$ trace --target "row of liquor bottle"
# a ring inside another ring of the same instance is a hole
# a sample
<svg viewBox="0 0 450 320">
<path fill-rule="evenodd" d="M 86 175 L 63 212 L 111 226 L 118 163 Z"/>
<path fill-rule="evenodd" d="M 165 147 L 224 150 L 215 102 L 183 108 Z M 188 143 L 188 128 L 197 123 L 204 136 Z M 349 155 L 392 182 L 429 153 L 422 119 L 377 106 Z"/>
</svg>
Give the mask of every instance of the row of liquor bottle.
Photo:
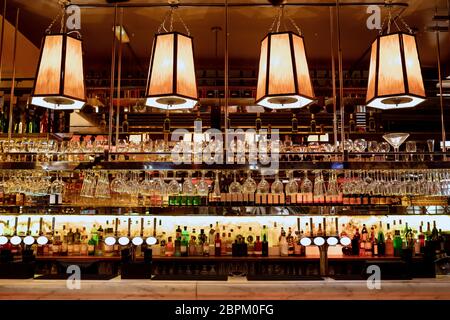
<svg viewBox="0 0 450 320">
<path fill-rule="evenodd" d="M 307 246 L 311 245 L 311 238 L 330 237 L 337 239 L 334 244 L 341 242 L 343 255 L 382 256 L 401 256 L 404 250 L 408 249 L 414 254 L 421 254 L 428 243 L 442 242 L 446 236 L 442 231 L 437 229 L 436 222 L 428 223 L 425 232 L 422 222 L 417 229 L 411 228 L 406 222 L 403 226 L 402 220 L 393 220 L 392 229 L 390 222 L 383 225 L 382 221 L 369 227 L 348 223 L 340 226 L 336 217 L 332 223 L 324 219 L 322 223 L 313 223 L 312 219 L 301 227 L 298 217 L 297 228 L 289 227 L 285 228 L 278 225 L 257 227 L 222 226 L 210 224 L 209 228 L 191 228 L 178 226 L 173 232 L 157 232 L 155 227 L 152 232 L 141 225 L 140 230 L 131 238 L 131 225 L 129 221 L 127 233 L 118 232 L 117 222 L 110 224 L 108 220 L 105 227 L 93 225 L 88 232 L 86 227 L 71 228 L 63 225 L 61 230 L 50 229 L 32 233 L 29 226 L 26 233 L 18 233 L 16 228 L 9 227 L 9 220 L 2 228 L 0 236 L 0 250 L 11 250 L 13 255 L 20 256 L 21 251 L 28 246 L 26 241 L 17 241 L 18 235 L 38 238 L 37 243 L 27 243 L 38 255 L 54 255 L 58 256 L 73 255 L 119 256 L 122 248 L 132 246 L 136 255 L 140 256 L 149 244 L 153 250 L 153 255 L 162 256 L 305 256 Z M 39 240 L 45 234 L 45 243 Z"/>
<path fill-rule="evenodd" d="M 60 133 L 67 132 L 69 128 L 68 127 L 70 123 L 70 114 L 64 111 L 50 110 L 45 110 L 39 113 L 36 109 L 30 108 L 20 112 L 15 112 L 12 124 L 12 132 L 18 134 L 41 133 Z M 0 132 L 4 133 L 8 133 L 8 129 L 9 125 L 8 116 L 5 111 L 0 111 Z"/>
</svg>

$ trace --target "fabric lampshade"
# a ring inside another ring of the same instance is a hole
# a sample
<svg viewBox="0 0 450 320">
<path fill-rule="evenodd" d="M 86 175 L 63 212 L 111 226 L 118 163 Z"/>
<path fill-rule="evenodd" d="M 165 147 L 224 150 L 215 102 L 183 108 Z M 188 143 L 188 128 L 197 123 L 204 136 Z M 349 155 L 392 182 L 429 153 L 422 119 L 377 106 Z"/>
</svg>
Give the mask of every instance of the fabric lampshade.
<svg viewBox="0 0 450 320">
<path fill-rule="evenodd" d="M 82 42 L 81 40 L 66 34 L 51 34 L 45 36 L 43 40 L 37 72 L 31 100 L 31 104 L 51 109 L 66 110 L 81 109 L 84 105 L 86 100 L 83 65 L 82 48 Z"/>
<path fill-rule="evenodd" d="M 399 32 L 380 36 L 372 43 L 371 52 L 368 85 L 366 100 L 368 106 L 381 109 L 390 109 L 414 107 L 424 101 L 426 96 L 421 71 L 421 69 L 415 36 L 403 32 Z"/>
<path fill-rule="evenodd" d="M 261 41 L 261 53 L 260 57 L 256 99 L 256 103 L 262 106 L 273 109 L 300 108 L 305 106 L 312 102 L 314 98 L 313 87 L 309 73 L 304 43 L 303 37 L 291 32 L 279 32 L 275 33 L 270 33 Z"/>
<path fill-rule="evenodd" d="M 146 105 L 167 110 L 193 108 L 197 103 L 198 99 L 194 63 L 192 38 L 188 36 L 175 32 L 157 34 L 154 39 L 152 55 L 150 63 L 148 82 L 146 93 Z"/>
</svg>

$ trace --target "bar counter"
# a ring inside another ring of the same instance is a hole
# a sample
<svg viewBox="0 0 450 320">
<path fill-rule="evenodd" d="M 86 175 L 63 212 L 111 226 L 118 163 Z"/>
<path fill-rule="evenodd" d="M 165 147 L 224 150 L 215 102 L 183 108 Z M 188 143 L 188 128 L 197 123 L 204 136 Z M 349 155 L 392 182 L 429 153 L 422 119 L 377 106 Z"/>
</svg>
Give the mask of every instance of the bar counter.
<svg viewBox="0 0 450 320">
<path fill-rule="evenodd" d="M 406 300 L 410 299 L 431 300 L 441 300 L 450 299 L 450 277 L 445 276 L 431 279 L 395 280 L 386 280 L 381 282 L 381 289 L 368 289 L 366 281 L 337 281 L 327 277 L 322 281 L 255 281 L 249 282 L 243 278 L 231 278 L 227 281 L 163 281 L 141 280 L 122 280 L 118 277 L 107 281 L 99 280 L 92 281 L 85 280 L 81 282 L 81 288 L 71 290 L 66 287 L 66 280 L 0 280 L 0 300 L 18 299 L 31 300 L 51 300 L 88 299 L 115 300 L 119 299 L 178 300 L 220 300 L 224 299 L 231 300 L 268 300 L 272 299 L 289 300 L 308 300 L 321 299 L 332 300 L 336 299 L 357 300 Z"/>
</svg>

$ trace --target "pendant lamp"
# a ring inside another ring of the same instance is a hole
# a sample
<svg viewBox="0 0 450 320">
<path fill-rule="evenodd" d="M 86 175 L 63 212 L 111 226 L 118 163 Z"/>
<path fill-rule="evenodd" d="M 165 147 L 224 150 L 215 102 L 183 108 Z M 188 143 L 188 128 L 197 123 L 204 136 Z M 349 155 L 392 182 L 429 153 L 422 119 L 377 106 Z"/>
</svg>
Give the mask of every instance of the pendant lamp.
<svg viewBox="0 0 450 320">
<path fill-rule="evenodd" d="M 390 21 L 388 27 L 388 34 L 378 36 L 376 40 L 372 43 L 367 93 L 366 100 L 367 106 L 382 109 L 393 109 L 414 107 L 424 101 L 426 97 L 423 81 L 416 39 L 409 28 L 409 32 L 403 32 L 399 30 L 398 32 L 390 33 Z"/>
<path fill-rule="evenodd" d="M 80 38 L 80 34 L 75 30 L 76 37 L 63 32 L 63 27 L 61 24 L 61 31 L 57 34 L 50 34 L 52 25 L 50 25 L 43 39 L 38 66 L 31 98 L 31 104 L 51 109 L 62 110 L 70 110 L 81 109 L 84 105 L 86 100 L 82 51 L 82 42 Z M 66 13 L 63 6 L 60 15 Z"/>
<path fill-rule="evenodd" d="M 314 93 L 308 67 L 305 49 L 304 40 L 298 28 L 292 20 L 291 21 L 297 29 L 298 34 L 290 31 L 282 32 L 278 32 L 278 28 L 282 17 L 282 6 L 278 18 L 278 26 L 275 32 L 270 31 L 261 42 L 261 51 L 259 65 L 259 69 L 256 98 L 256 103 L 261 106 L 273 109 L 300 108 L 310 104 L 314 99 Z"/>
<path fill-rule="evenodd" d="M 76 38 L 66 34 L 53 34 L 44 36 L 32 97 L 31 104 L 51 109 L 62 110 L 68 110 L 81 109 L 84 105 L 86 101 L 83 69 L 82 46 L 82 41 Z"/>
<path fill-rule="evenodd" d="M 198 103 L 198 96 L 193 55 L 193 41 L 189 34 L 189 30 L 186 28 L 188 35 L 170 30 L 163 33 L 160 32 L 164 25 L 166 18 L 163 22 L 154 39 L 146 91 L 146 105 L 166 110 L 185 109 L 191 109 Z M 171 27 L 175 7 L 172 7 L 170 13 Z"/>
</svg>

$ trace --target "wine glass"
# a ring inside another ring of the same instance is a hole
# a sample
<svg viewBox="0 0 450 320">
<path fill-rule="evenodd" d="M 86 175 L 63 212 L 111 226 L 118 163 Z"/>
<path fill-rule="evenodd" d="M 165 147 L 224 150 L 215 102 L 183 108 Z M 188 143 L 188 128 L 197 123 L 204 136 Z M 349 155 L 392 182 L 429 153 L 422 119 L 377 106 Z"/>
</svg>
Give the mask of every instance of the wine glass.
<svg viewBox="0 0 450 320">
<path fill-rule="evenodd" d="M 289 180 L 286 186 L 285 191 L 286 189 L 286 194 L 294 194 L 298 193 L 298 185 L 296 181 L 294 180 L 294 176 L 293 171 L 289 171 L 288 174 Z"/>
<path fill-rule="evenodd" d="M 430 161 L 433 161 L 433 157 L 432 153 L 434 152 L 434 148 L 435 140 L 433 139 L 428 139 L 427 142 L 428 150 L 430 154 Z"/>
<path fill-rule="evenodd" d="M 209 186 L 205 178 L 206 171 L 204 170 L 203 169 L 201 180 L 196 184 L 197 194 L 201 195 L 202 196 L 208 196 L 209 190 Z"/>
<path fill-rule="evenodd" d="M 244 182 L 243 185 L 243 189 L 244 193 L 246 193 L 250 194 L 255 193 L 256 189 L 257 186 L 255 181 L 251 176 L 251 172 L 249 169 L 247 172 L 247 178 Z"/>
<path fill-rule="evenodd" d="M 261 174 L 261 179 L 257 186 L 257 188 L 256 192 L 264 194 L 269 193 L 270 189 L 270 185 L 269 183 L 265 178 L 263 174 Z"/>
<path fill-rule="evenodd" d="M 182 188 L 182 193 L 185 195 L 194 195 L 196 190 L 196 189 L 193 183 L 192 182 L 192 171 L 188 171 L 188 176 L 183 183 Z"/>
<path fill-rule="evenodd" d="M 389 133 L 391 134 L 387 134 L 383 135 L 383 138 L 394 148 L 395 156 L 395 161 L 399 161 L 399 157 L 398 152 L 399 152 L 399 148 L 404 141 L 409 137 L 409 133 Z"/>
<path fill-rule="evenodd" d="M 416 141 L 407 141 L 406 144 L 406 151 L 409 153 L 411 153 L 410 158 L 412 162 L 414 160 L 413 156 L 414 158 L 413 152 L 414 154 L 417 150 Z"/>
<path fill-rule="evenodd" d="M 314 186 L 313 192 L 314 202 L 324 202 L 325 189 L 325 185 L 321 170 L 320 172 L 318 169 L 315 173 Z"/>
<path fill-rule="evenodd" d="M 242 193 L 242 187 L 240 183 L 236 180 L 236 171 L 233 172 L 234 176 L 234 179 L 232 183 L 230 184 L 229 189 L 229 193 L 235 194 Z"/>
<path fill-rule="evenodd" d="M 271 192 L 274 194 L 282 194 L 284 190 L 284 186 L 282 182 L 279 178 L 278 171 L 275 176 L 275 180 L 272 184 L 271 188 Z"/>
<path fill-rule="evenodd" d="M 176 195 L 180 194 L 181 190 L 180 185 L 176 179 L 176 171 L 173 171 L 173 173 L 171 181 L 168 183 L 167 188 L 167 193 L 170 195 Z"/>
<path fill-rule="evenodd" d="M 303 195 L 306 201 L 304 202 L 312 202 L 312 195 L 313 185 L 311 181 L 308 177 L 308 173 L 306 169 L 304 172 L 304 177 L 300 188 Z"/>
</svg>

